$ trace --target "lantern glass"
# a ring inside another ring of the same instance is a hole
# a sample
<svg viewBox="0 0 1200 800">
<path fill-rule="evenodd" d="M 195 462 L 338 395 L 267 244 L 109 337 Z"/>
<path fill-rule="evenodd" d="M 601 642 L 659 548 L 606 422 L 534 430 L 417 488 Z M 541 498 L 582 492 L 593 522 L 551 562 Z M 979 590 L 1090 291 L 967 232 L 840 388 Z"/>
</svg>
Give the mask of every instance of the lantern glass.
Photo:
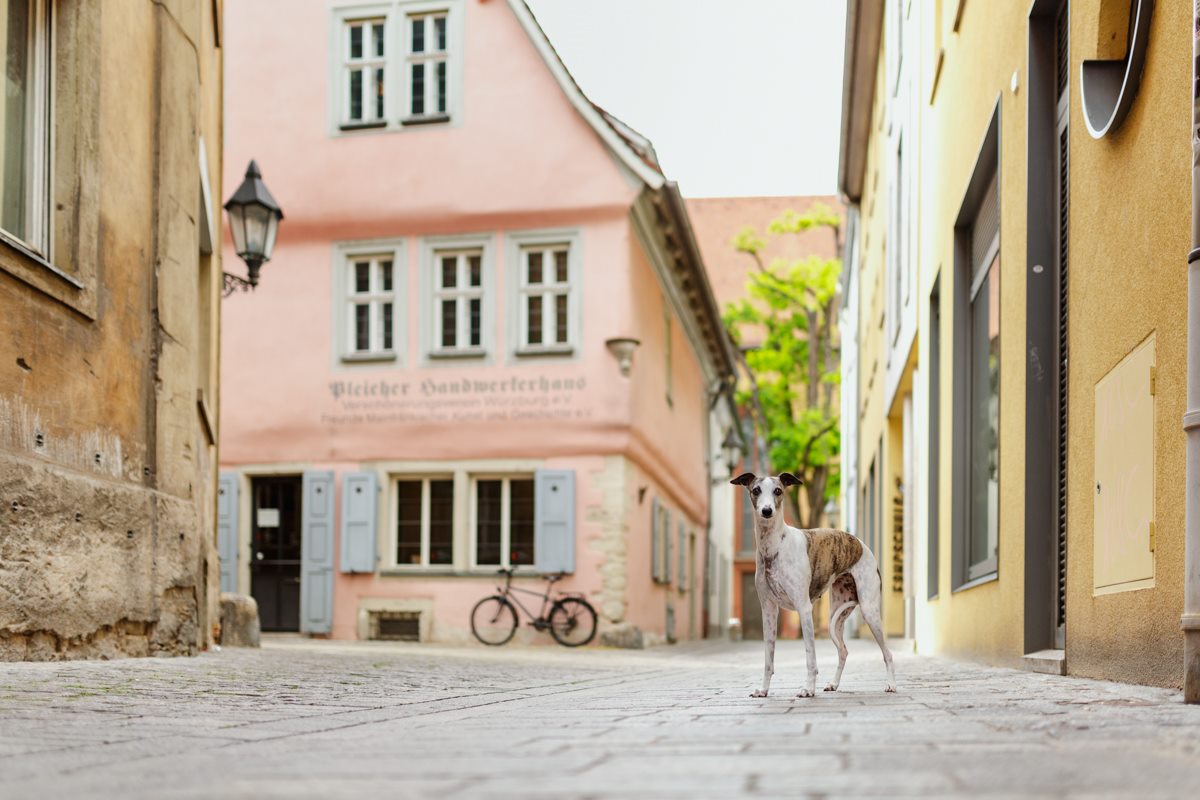
<svg viewBox="0 0 1200 800">
<path fill-rule="evenodd" d="M 240 205 L 236 205 L 228 207 L 228 213 L 230 225 L 230 232 L 233 240 L 235 252 L 241 257 L 246 253 L 246 239 L 244 221 L 244 207 Z"/>
<path fill-rule="evenodd" d="M 252 204 L 243 207 L 245 234 L 245 250 L 240 253 L 244 258 L 250 259 L 265 260 L 264 255 L 268 237 L 268 230 L 272 214 L 270 210 L 264 206 L 256 204 Z"/>
<path fill-rule="evenodd" d="M 268 212 L 266 239 L 262 254 L 262 261 L 268 261 L 271 257 L 275 243 L 278 230 L 280 216 L 278 213 Z"/>
</svg>

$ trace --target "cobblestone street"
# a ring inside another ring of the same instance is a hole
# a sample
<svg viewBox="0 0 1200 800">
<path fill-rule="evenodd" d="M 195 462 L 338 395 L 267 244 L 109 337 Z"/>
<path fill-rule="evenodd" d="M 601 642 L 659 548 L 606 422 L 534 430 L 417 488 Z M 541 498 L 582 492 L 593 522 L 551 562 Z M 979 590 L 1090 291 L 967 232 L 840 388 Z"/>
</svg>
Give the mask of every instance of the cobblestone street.
<svg viewBox="0 0 1200 800">
<path fill-rule="evenodd" d="M 1009 671 L 897 654 L 898 695 L 882 694 L 883 669 L 874 646 L 853 641 L 842 692 L 804 701 L 793 699 L 803 677 L 803 651 L 798 642 L 780 642 L 773 696 L 761 701 L 747 697 L 761 675 L 761 646 L 707 643 L 641 651 L 453 648 L 272 638 L 261 651 L 228 649 L 196 658 L 0 665 L 0 795 L 6 799 L 68 797 L 640 797 L 1006 795 L 1194 796 L 1200 776 L 1200 707 L 1184 707 L 1177 692 Z M 837 662 L 830 643 L 818 643 L 823 679 Z"/>
</svg>

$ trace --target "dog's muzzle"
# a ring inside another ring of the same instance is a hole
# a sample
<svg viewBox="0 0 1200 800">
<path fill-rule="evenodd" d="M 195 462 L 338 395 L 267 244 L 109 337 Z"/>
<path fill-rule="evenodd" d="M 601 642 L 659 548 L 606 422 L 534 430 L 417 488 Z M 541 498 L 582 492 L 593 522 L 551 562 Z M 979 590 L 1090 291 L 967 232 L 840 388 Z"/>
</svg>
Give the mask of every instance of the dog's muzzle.
<svg viewBox="0 0 1200 800">
<path fill-rule="evenodd" d="M 761 513 L 764 518 L 769 518 L 773 516 L 773 508 L 768 507 L 761 509 Z"/>
</svg>

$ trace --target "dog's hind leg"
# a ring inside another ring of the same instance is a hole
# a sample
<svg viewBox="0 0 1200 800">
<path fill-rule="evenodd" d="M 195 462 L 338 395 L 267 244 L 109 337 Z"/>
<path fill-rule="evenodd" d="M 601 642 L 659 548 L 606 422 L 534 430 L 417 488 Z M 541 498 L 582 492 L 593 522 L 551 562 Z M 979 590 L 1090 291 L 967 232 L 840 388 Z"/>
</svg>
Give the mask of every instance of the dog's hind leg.
<svg viewBox="0 0 1200 800">
<path fill-rule="evenodd" d="M 761 602 L 764 646 L 764 671 L 762 689 L 752 692 L 751 697 L 767 697 L 773 672 L 775 644 L 778 627 L 778 605 L 764 598 Z"/>
<path fill-rule="evenodd" d="M 848 615 L 858 604 L 858 597 L 854 578 L 848 574 L 843 574 L 835 580 L 830 590 L 830 610 L 829 625 L 830 637 L 838 649 L 839 659 L 838 667 L 833 681 L 825 687 L 825 691 L 834 691 L 838 689 L 848 653 L 843 634 L 843 626 Z"/>
<path fill-rule="evenodd" d="M 864 620 L 871 631 L 882 653 L 887 672 L 886 692 L 896 692 L 895 676 L 892 655 L 886 644 L 881 621 L 881 603 L 882 581 L 873 557 L 862 558 L 851 571 L 858 594 L 860 607 Z"/>
</svg>

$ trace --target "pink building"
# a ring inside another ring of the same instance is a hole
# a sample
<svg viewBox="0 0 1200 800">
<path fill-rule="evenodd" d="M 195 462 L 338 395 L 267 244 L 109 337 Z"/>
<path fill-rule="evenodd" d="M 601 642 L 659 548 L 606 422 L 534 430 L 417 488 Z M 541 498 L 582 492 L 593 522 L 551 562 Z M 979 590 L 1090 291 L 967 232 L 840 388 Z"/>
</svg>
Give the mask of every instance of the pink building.
<svg viewBox="0 0 1200 800">
<path fill-rule="evenodd" d="M 495 585 L 498 567 L 516 567 L 520 585 L 540 589 L 543 573 L 568 572 L 560 588 L 586 593 L 600 614 L 600 642 L 631 646 L 704 635 L 716 621 L 717 583 L 706 571 L 709 542 L 729 539 L 728 528 L 710 531 L 710 501 L 728 473 L 720 446 L 731 423 L 731 353 L 680 194 L 661 172 L 649 142 L 589 101 L 576 85 L 522 0 L 387 0 L 349 4 L 287 0 L 249 0 L 226 5 L 226 179 L 237 185 L 241 166 L 254 157 L 287 216 L 257 292 L 228 297 L 223 310 L 220 537 L 223 588 L 256 596 L 264 629 L 296 630 L 342 638 L 402 637 L 444 641 L 470 638 L 469 611 Z M 621 337 L 639 340 L 625 374 L 607 342 Z"/>
</svg>

